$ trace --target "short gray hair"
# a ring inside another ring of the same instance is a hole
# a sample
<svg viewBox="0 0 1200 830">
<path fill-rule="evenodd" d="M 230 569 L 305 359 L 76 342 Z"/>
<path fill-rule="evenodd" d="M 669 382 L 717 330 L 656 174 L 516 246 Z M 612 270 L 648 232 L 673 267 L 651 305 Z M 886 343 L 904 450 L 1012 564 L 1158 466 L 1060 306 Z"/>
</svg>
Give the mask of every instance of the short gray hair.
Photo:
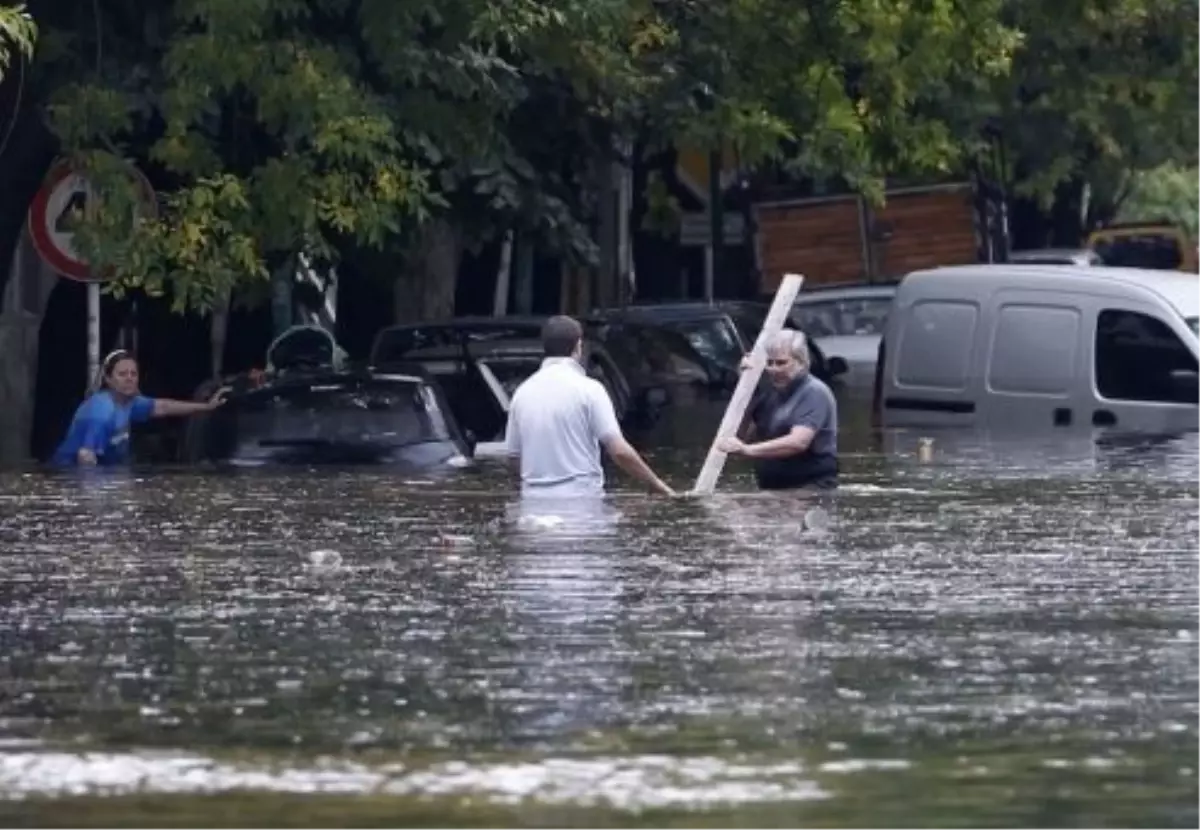
<svg viewBox="0 0 1200 830">
<path fill-rule="evenodd" d="M 775 351 L 787 351 L 796 361 L 803 371 L 807 371 L 810 367 L 810 355 L 807 338 L 803 332 L 789 328 L 784 328 L 768 341 L 766 348 L 768 352 Z"/>
</svg>

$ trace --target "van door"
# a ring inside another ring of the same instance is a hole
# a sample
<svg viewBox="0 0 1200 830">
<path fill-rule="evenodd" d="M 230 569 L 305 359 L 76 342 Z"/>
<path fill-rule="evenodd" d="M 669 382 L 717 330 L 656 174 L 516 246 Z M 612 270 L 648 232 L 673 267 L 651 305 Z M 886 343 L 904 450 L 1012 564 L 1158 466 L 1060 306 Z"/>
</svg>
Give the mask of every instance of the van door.
<svg viewBox="0 0 1200 830">
<path fill-rule="evenodd" d="M 1087 406 L 1091 398 L 1087 393 L 1088 314 L 1092 309 L 1092 299 L 1068 292 L 1021 289 L 1000 289 L 993 294 L 986 307 L 986 324 L 981 334 L 984 340 L 977 372 L 984 380 L 984 390 L 979 402 L 981 424 L 994 428 L 1012 429 L 1086 426 L 1091 416 Z"/>
<path fill-rule="evenodd" d="M 1137 301 L 1097 298 L 1095 310 L 1089 317 L 1090 372 L 1092 400 L 1089 420 L 1095 427 L 1163 433 L 1197 430 L 1198 406 L 1197 378 L 1200 343 L 1181 317 L 1172 310 Z"/>
<path fill-rule="evenodd" d="M 886 359 L 876 364 L 883 377 L 878 385 L 883 426 L 929 425 L 934 426 L 970 426 L 976 423 L 976 405 L 980 384 L 974 369 L 977 336 L 982 315 L 980 302 L 973 297 L 946 299 L 939 297 L 919 297 L 910 302 L 904 297 L 902 288 L 888 321 Z"/>
</svg>

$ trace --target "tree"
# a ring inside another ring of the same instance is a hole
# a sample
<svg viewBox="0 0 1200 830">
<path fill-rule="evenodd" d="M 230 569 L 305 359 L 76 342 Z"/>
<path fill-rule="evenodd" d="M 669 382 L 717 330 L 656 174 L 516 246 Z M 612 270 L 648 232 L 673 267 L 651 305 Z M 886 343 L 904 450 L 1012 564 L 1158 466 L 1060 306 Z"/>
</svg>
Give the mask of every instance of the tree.
<svg viewBox="0 0 1200 830">
<path fill-rule="evenodd" d="M 972 99 L 958 127 L 967 135 L 987 123 L 996 129 L 1012 163 L 1009 182 L 1024 200 L 1024 245 L 1078 245 L 1088 225 L 1111 218 L 1134 174 L 1170 162 L 1195 167 L 1197 154 L 1197 31 L 1194 5 L 1170 0 L 1074 0 L 1045 4 L 1034 0 L 1006 0 L 1002 19 L 1026 35 L 1014 56 L 1012 74 L 997 77 L 989 95 Z"/>
<path fill-rule="evenodd" d="M 665 133 L 684 136 L 700 146 L 714 146 L 720 137 L 732 141 L 747 162 L 773 157 L 804 177 L 837 179 L 878 198 L 885 177 L 950 170 L 959 165 L 968 149 L 953 132 L 941 106 L 946 100 L 1006 72 L 1020 33 L 999 23 L 1000 0 L 845 3 L 817 0 L 797 4 L 788 0 L 735 0 L 717 5 L 683 1 L 668 5 L 669 20 L 679 33 L 674 61 L 678 77 L 692 84 L 700 82 L 712 91 L 714 104 L 706 118 L 681 118 Z M 687 109 L 663 107 L 668 114 Z"/>
<path fill-rule="evenodd" d="M 1198 215 L 1200 211 L 1200 170 L 1173 164 L 1166 164 L 1154 169 L 1134 174 L 1128 193 L 1117 208 L 1116 218 L 1123 221 L 1169 221 L 1187 230 L 1193 240 L 1197 238 Z"/>
<path fill-rule="evenodd" d="M 32 56 L 38 28 L 23 4 L 12 7 L 0 8 L 0 80 L 2 80 L 11 62 L 14 53 L 27 59 Z"/>
<path fill-rule="evenodd" d="M 946 99 L 1004 72 L 1019 35 L 998 21 L 1001 0 L 896 0 L 886 3 L 658 0 L 232 0 L 112 0 L 95 22 L 63 17 L 76 36 L 95 25 L 95 61 L 81 48 L 55 50 L 52 124 L 68 152 L 90 172 L 104 207 L 79 220 L 78 246 L 96 267 L 113 271 L 117 285 L 169 293 L 177 308 L 207 309 L 235 286 L 260 283 L 301 251 L 330 263 L 356 245 L 382 248 L 405 262 L 418 294 L 451 287 L 461 245 L 515 227 L 568 258 L 587 263 L 596 257 L 591 230 L 607 165 L 630 139 L 647 144 L 733 142 L 747 163 L 773 156 L 809 175 L 834 176 L 877 196 L 886 174 L 953 168 L 965 154 L 941 108 Z M 122 159 L 148 167 L 166 194 L 160 218 L 137 218 Z"/>
</svg>

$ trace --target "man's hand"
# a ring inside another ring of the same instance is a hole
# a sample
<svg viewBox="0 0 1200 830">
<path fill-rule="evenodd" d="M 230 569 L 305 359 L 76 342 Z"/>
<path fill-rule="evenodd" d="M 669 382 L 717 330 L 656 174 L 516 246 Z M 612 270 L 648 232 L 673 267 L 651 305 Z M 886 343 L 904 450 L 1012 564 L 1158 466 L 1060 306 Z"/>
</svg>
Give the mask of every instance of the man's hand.
<svg viewBox="0 0 1200 830">
<path fill-rule="evenodd" d="M 77 461 L 80 466 L 96 466 L 98 462 L 96 454 L 92 450 L 85 448 L 81 448 L 77 453 Z"/>
<path fill-rule="evenodd" d="M 752 367 L 751 354 L 745 354 L 742 358 L 739 364 L 739 371 L 744 372 L 748 370 Z"/>
<path fill-rule="evenodd" d="M 211 411 L 224 404 L 230 392 L 230 387 L 220 387 L 210 398 L 207 402 L 207 409 Z"/>
<path fill-rule="evenodd" d="M 735 437 L 728 437 L 718 441 L 717 448 L 728 455 L 742 455 L 746 454 L 747 446 L 743 441 Z"/>
</svg>

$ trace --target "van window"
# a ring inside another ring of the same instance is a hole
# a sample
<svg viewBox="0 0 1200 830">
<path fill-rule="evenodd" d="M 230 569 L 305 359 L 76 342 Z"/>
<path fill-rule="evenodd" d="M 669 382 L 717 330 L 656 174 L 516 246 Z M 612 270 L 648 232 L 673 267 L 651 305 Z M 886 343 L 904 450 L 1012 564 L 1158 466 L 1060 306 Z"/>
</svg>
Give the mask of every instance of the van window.
<svg viewBox="0 0 1200 830">
<path fill-rule="evenodd" d="M 1068 392 L 1074 379 L 1081 317 L 1078 309 L 1046 305 L 1008 304 L 999 308 L 988 370 L 988 385 L 991 390 L 1004 393 L 1056 395 Z"/>
<path fill-rule="evenodd" d="M 1111 309 L 1101 311 L 1097 321 L 1095 348 L 1095 378 L 1097 391 L 1104 399 L 1197 404 L 1195 393 L 1175 379 L 1181 373 L 1198 371 L 1197 359 L 1167 324 L 1157 318 L 1137 312 Z"/>
<path fill-rule="evenodd" d="M 897 343 L 896 368 L 896 385 L 954 390 L 966 389 L 968 382 L 971 355 L 979 310 L 975 303 L 956 301 L 921 301 L 914 304 Z"/>
</svg>

